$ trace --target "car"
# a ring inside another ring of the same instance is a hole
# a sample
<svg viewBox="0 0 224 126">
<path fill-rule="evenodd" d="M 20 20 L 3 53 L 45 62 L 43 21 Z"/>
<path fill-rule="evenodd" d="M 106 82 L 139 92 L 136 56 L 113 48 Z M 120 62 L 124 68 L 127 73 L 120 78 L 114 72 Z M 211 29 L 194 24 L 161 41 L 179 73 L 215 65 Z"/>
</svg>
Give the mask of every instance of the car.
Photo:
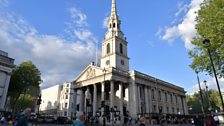
<svg viewBox="0 0 224 126">
<path fill-rule="evenodd" d="M 56 122 L 59 124 L 71 124 L 71 122 L 68 118 L 68 117 L 63 116 L 59 116 L 59 118 L 58 116 Z"/>
<path fill-rule="evenodd" d="M 46 124 L 47 123 L 52 123 L 50 124 L 55 123 L 55 119 L 54 116 L 45 116 L 44 120 Z"/>
</svg>

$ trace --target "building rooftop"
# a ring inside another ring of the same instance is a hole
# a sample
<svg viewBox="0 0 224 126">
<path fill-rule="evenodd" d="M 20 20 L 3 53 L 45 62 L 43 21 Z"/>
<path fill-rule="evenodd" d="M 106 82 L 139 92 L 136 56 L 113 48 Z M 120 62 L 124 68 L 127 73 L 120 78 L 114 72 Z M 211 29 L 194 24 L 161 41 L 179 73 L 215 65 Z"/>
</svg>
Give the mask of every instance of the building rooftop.
<svg viewBox="0 0 224 126">
<path fill-rule="evenodd" d="M 0 50 L 0 65 L 7 67 L 8 67 L 12 68 L 15 67 L 14 63 L 14 59 L 13 59 L 9 57 L 8 58 L 8 53 L 4 52 L 5 51 Z"/>
</svg>

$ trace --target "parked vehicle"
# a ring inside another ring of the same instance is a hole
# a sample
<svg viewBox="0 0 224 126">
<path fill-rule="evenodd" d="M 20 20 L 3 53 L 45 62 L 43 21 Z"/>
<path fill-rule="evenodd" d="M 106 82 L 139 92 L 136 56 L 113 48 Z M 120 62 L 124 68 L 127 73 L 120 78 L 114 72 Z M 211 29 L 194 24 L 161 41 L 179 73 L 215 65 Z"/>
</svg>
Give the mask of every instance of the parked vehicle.
<svg viewBox="0 0 224 126">
<path fill-rule="evenodd" d="M 58 119 L 55 121 L 59 124 L 71 124 L 73 122 L 67 118 L 69 117 L 60 116 L 56 118 Z"/>
</svg>

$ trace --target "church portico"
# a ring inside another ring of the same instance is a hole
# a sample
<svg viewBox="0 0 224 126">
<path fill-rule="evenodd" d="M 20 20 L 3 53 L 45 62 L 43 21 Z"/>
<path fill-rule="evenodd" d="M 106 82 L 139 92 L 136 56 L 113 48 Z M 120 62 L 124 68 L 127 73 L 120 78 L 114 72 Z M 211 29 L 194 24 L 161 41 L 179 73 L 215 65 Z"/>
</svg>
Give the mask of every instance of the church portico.
<svg viewBox="0 0 224 126">
<path fill-rule="evenodd" d="M 102 42 L 102 47 L 101 62 L 100 66 L 95 65 L 92 63 L 86 67 L 86 69 L 74 80 L 75 90 L 81 90 L 79 95 L 76 95 L 81 97 L 76 101 L 80 106 L 79 111 L 87 112 L 87 103 L 91 103 L 89 111 L 91 116 L 98 116 L 105 117 L 110 121 L 114 119 L 119 117 L 121 123 L 125 122 L 124 121 L 124 117 L 130 116 L 135 120 L 139 115 L 144 116 L 149 116 L 153 114 L 159 115 L 168 114 L 188 114 L 187 109 L 185 92 L 183 88 L 159 79 L 140 72 L 135 70 L 129 71 L 128 43 L 126 40 L 126 38 L 121 30 L 121 22 L 117 14 L 116 5 L 116 1 L 112 0 L 112 7 L 111 14 L 108 20 L 108 28 L 106 33 Z"/>
</svg>

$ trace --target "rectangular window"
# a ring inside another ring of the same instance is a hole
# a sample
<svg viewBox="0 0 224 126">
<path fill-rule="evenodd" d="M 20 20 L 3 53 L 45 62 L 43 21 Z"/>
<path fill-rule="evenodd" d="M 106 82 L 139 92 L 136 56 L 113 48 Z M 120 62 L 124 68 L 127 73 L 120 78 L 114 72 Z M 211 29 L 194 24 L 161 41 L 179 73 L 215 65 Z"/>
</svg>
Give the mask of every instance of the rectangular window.
<svg viewBox="0 0 224 126">
<path fill-rule="evenodd" d="M 173 98 L 172 94 L 170 94 L 171 102 L 172 104 L 173 102 Z"/>
<path fill-rule="evenodd" d="M 110 94 L 108 93 L 106 93 L 106 100 L 109 100 L 110 98 Z"/>
<path fill-rule="evenodd" d="M 177 96 L 175 94 L 176 103 L 178 103 Z"/>
<path fill-rule="evenodd" d="M 173 115 L 175 112 L 174 111 L 174 107 L 172 107 L 172 111 Z"/>
<path fill-rule="evenodd" d="M 165 101 L 167 101 L 167 93 L 165 91 Z"/>
<path fill-rule="evenodd" d="M 156 112 L 156 105 L 153 106 L 153 111 Z"/>
<path fill-rule="evenodd" d="M 65 99 L 68 99 L 68 95 L 67 94 Z"/>
<path fill-rule="evenodd" d="M 67 116 L 67 111 L 64 111 L 64 116 Z"/>
<path fill-rule="evenodd" d="M 159 100 L 161 101 L 162 100 L 161 95 L 161 91 L 159 91 Z"/>
<path fill-rule="evenodd" d="M 68 107 L 68 103 L 65 103 L 65 108 L 67 108 Z"/>
<path fill-rule="evenodd" d="M 167 113 L 169 113 L 169 107 L 167 107 Z"/>
<path fill-rule="evenodd" d="M 152 99 L 155 99 L 155 93 L 153 88 L 152 91 Z"/>
</svg>

